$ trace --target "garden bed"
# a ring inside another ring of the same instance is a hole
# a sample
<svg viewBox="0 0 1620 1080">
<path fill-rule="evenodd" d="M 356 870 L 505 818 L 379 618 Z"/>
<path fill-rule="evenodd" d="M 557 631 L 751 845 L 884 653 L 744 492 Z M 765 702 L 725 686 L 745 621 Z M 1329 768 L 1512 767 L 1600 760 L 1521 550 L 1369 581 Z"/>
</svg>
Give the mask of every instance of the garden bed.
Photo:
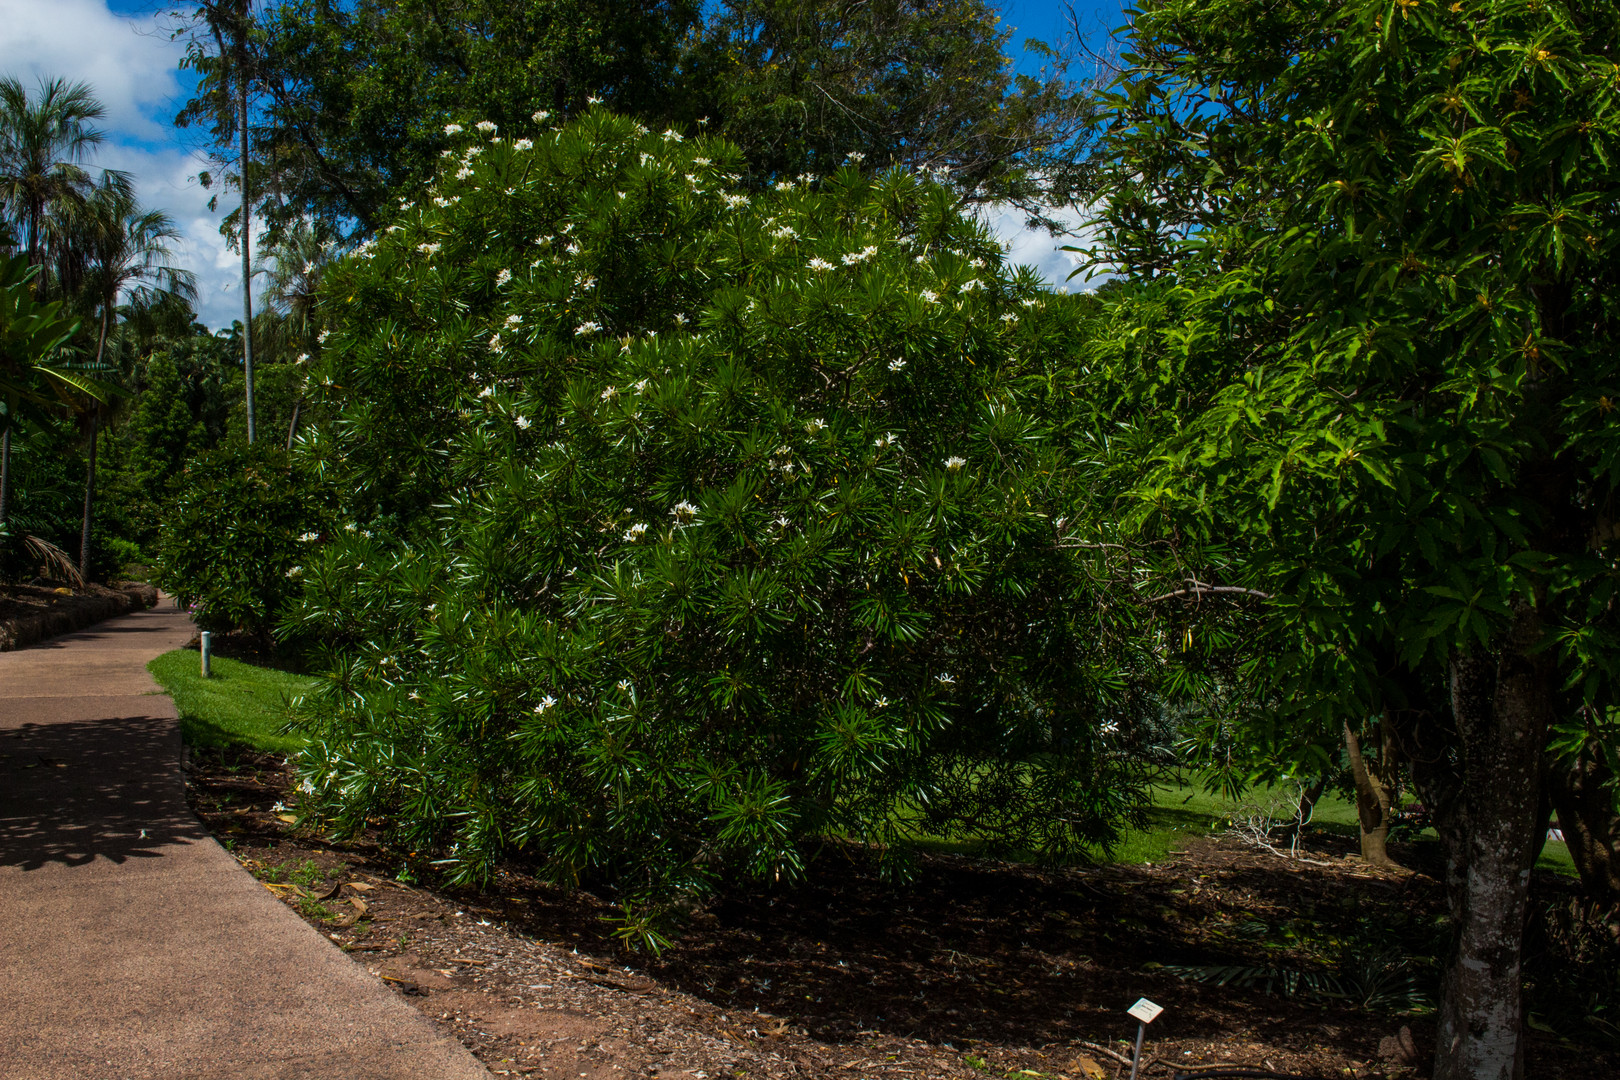
<svg viewBox="0 0 1620 1080">
<path fill-rule="evenodd" d="M 159 595 L 156 587 L 141 583 L 115 583 L 110 586 L 89 584 L 76 589 L 53 585 L 0 585 L 0 651 L 19 649 L 49 638 L 76 631 L 112 617 L 155 606 Z"/>
<path fill-rule="evenodd" d="M 279 758 L 245 751 L 193 750 L 188 770 L 193 805 L 222 842 L 277 895 L 481 1058 L 496 1074 L 568 1077 L 681 1076 L 698 1077 L 1115 1077 L 1123 1068 L 1104 1051 L 1126 1052 L 1135 1027 L 1122 1011 L 1140 995 L 1168 1006 L 1147 1043 L 1148 1078 L 1218 1062 L 1331 1078 L 1426 1076 L 1433 1047 L 1428 1017 L 1186 981 L 1164 971 L 1166 965 L 1218 965 L 1249 956 L 1280 968 L 1321 966 L 1322 942 L 1352 940 L 1372 922 L 1399 946 L 1433 950 L 1441 904 L 1439 884 L 1424 873 L 1371 872 L 1331 837 L 1316 841 L 1312 865 L 1253 852 L 1228 839 L 1192 839 L 1163 864 L 1055 870 L 951 855 L 923 855 L 912 887 L 900 891 L 881 884 L 859 849 L 828 846 L 800 890 L 729 891 L 695 914 L 675 946 L 659 958 L 622 953 L 608 932 L 612 905 L 585 892 L 557 890 L 513 869 L 482 894 L 426 887 L 427 863 L 372 841 L 336 844 L 296 827 L 285 809 L 290 775 Z M 1530 1037 L 1528 1076 L 1613 1077 L 1620 1058 L 1538 1032 Z M 1551 875 L 1537 875 L 1541 899 L 1561 899 L 1570 886 Z M 1411 976 L 1419 983 L 1433 976 L 1419 961 Z"/>
</svg>

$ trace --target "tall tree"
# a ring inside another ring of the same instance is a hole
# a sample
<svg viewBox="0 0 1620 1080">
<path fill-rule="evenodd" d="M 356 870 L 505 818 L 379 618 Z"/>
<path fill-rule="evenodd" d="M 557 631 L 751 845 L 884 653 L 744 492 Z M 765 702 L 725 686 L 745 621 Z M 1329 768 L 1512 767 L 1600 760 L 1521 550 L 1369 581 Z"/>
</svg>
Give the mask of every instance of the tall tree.
<svg viewBox="0 0 1620 1080">
<path fill-rule="evenodd" d="M 86 84 L 56 79 L 41 82 L 38 97 L 31 95 L 16 77 L 0 77 L 0 196 L 7 218 L 20 230 L 22 245 L 31 264 L 41 265 L 48 261 L 47 223 L 52 211 L 61 212 L 83 199 L 93 180 L 81 163 L 106 137 L 92 122 L 105 116 L 105 109 Z"/>
<path fill-rule="evenodd" d="M 298 0 L 263 8 L 244 25 L 242 0 L 201 0 L 195 21 L 180 28 L 191 43 L 187 63 L 202 76 L 196 96 L 179 112 L 178 124 L 206 128 L 215 159 L 224 168 L 239 157 L 237 107 L 231 97 L 236 41 L 244 42 L 263 105 L 253 116 L 250 154 L 262 176 L 256 209 L 272 240 L 306 216 L 323 224 L 341 240 L 373 233 L 430 177 L 448 140 L 443 128 L 451 121 L 488 120 L 508 129 L 530 124 L 537 109 L 560 114 L 580 108 L 593 96 L 640 115 L 660 111 L 676 96 L 674 78 L 682 40 L 698 20 L 700 4 L 690 0 Z M 223 227 L 237 228 L 235 213 Z"/>
<path fill-rule="evenodd" d="M 1462 4 L 1352 0 L 1346 3 L 1162 0 L 1135 11 L 1106 152 L 1111 172 L 1101 257 L 1133 278 L 1104 360 L 1154 441 L 1139 479 L 1137 525 L 1195 573 L 1187 595 L 1259 605 L 1270 623 L 1273 683 L 1295 723 L 1328 734 L 1382 715 L 1409 756 L 1418 793 L 1437 816 L 1458 950 L 1444 980 L 1436 1064 L 1438 1080 L 1511 1080 L 1522 1075 L 1521 961 L 1530 868 L 1536 852 L 1544 751 L 1556 726 L 1610 715 L 1620 674 L 1611 599 L 1620 585 L 1616 485 L 1620 478 L 1620 342 L 1616 341 L 1620 220 L 1620 93 L 1611 56 L 1620 44 L 1620 9 L 1613 3 L 1501 0 Z M 1218 571 L 1205 556 L 1216 543 L 1244 554 Z"/>
<path fill-rule="evenodd" d="M 58 380 L 72 384 L 76 377 L 51 366 L 48 361 L 75 333 L 79 323 L 68 314 L 62 301 L 43 303 L 36 298 L 31 282 L 41 268 L 29 265 L 26 253 L 0 259 L 0 536 L 5 533 L 9 510 L 12 444 L 18 423 L 26 412 L 36 413 L 51 400 L 50 384 Z"/>
<path fill-rule="evenodd" d="M 85 200 L 73 246 L 84 264 L 85 296 L 96 313 L 98 327 L 94 355 L 87 373 L 99 382 L 95 392 L 74 395 L 74 413 L 78 417 L 88 451 L 80 537 L 79 568 L 81 576 L 88 574 L 97 472 L 98 442 L 113 396 L 107 389 L 119 374 L 107 363 L 107 346 L 120 295 L 149 306 L 165 298 L 190 302 L 196 298 L 195 278 L 191 271 L 176 267 L 173 245 L 182 235 L 166 212 L 142 209 L 127 186 L 106 175 Z"/>
</svg>

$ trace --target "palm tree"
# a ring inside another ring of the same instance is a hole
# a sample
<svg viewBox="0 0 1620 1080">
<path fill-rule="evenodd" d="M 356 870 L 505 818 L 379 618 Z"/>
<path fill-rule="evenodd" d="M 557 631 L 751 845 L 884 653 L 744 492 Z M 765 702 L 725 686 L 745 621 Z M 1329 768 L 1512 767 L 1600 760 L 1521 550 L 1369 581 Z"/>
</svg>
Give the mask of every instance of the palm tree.
<svg viewBox="0 0 1620 1080">
<path fill-rule="evenodd" d="M 49 389 L 63 385 L 90 392 L 94 388 L 76 374 L 46 362 L 77 330 L 79 323 L 66 314 L 62 302 L 41 303 L 31 285 L 40 268 L 29 266 L 26 256 L 18 255 L 0 259 L 0 533 L 6 525 L 10 490 L 10 456 L 13 433 L 21 416 L 30 411 L 39 414 L 50 401 Z"/>
<path fill-rule="evenodd" d="M 266 250 L 260 267 L 268 271 L 268 286 L 264 295 L 268 307 L 276 316 L 274 327 L 266 326 L 267 333 L 261 335 L 261 343 L 285 337 L 288 352 L 316 353 L 318 349 L 316 310 L 319 283 L 333 256 L 333 245 L 327 232 L 318 225 L 312 226 L 307 219 L 301 219 Z M 294 403 L 287 439 L 288 451 L 293 446 L 304 396 L 301 391 Z"/>
<path fill-rule="evenodd" d="M 142 209 L 121 177 L 108 173 L 86 198 L 80 212 L 71 217 L 72 242 L 67 245 L 82 268 L 85 299 L 98 310 L 99 322 L 96 352 L 89 373 L 105 386 L 113 372 L 106 362 L 106 347 L 121 295 L 148 307 L 163 298 L 191 302 L 197 297 L 195 277 L 190 271 L 176 267 L 171 243 L 182 238 L 172 219 L 162 211 Z M 87 573 L 96 474 L 98 437 L 112 394 L 74 395 L 70 404 L 87 436 L 88 466 L 84 498 L 79 563 L 80 575 Z"/>
<path fill-rule="evenodd" d="M 20 228 L 29 264 L 37 266 L 47 263 L 48 216 L 81 201 L 92 182 L 80 163 L 106 136 L 90 122 L 103 118 L 105 110 L 85 83 L 69 83 L 60 78 L 41 82 L 38 98 L 32 97 L 16 77 L 0 78 L 0 201 L 4 206 L 4 214 Z"/>
</svg>

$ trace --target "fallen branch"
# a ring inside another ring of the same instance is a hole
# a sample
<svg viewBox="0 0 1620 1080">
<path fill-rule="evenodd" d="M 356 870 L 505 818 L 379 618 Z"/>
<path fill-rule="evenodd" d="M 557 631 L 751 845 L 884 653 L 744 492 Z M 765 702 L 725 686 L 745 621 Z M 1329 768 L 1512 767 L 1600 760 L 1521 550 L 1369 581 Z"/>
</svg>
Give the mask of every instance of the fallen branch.
<svg viewBox="0 0 1620 1080">
<path fill-rule="evenodd" d="M 1263 599 L 1272 599 L 1272 594 L 1259 590 L 1243 587 L 1210 585 L 1194 582 L 1192 586 L 1172 591 L 1147 599 L 1143 603 L 1152 603 L 1179 597 L 1200 596 L 1208 594 L 1235 594 L 1252 596 Z"/>
<path fill-rule="evenodd" d="M 1083 1048 L 1099 1053 L 1127 1066 L 1132 1064 L 1132 1060 L 1102 1045 L 1087 1041 L 1076 1040 L 1074 1044 Z"/>
</svg>

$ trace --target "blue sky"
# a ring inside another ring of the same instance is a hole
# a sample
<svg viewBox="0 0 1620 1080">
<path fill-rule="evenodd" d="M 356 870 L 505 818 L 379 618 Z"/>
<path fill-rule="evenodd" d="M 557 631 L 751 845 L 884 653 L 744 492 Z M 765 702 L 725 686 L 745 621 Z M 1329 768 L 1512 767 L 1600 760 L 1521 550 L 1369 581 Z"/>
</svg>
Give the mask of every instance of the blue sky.
<svg viewBox="0 0 1620 1080">
<path fill-rule="evenodd" d="M 172 10 L 187 5 L 181 0 L 0 0 L 0 74 L 15 76 L 31 87 L 41 78 L 58 76 L 89 82 L 109 111 L 103 125 L 109 138 L 94 164 L 131 171 L 145 204 L 170 212 L 185 235 L 182 262 L 197 273 L 202 294 L 198 312 L 203 323 L 219 328 L 240 317 L 239 257 L 230 252 L 218 232 L 220 213 L 207 210 L 208 193 L 194 179 L 208 165 L 196 148 L 196 136 L 172 127 L 173 118 L 195 83 L 191 75 L 178 69 L 184 46 L 171 38 Z M 1055 43 L 1067 35 L 1070 6 L 1050 0 L 1005 0 L 1000 7 L 1021 67 L 1032 66 L 1020 53 L 1023 40 L 1031 36 Z M 1012 259 L 1037 266 L 1052 280 L 1061 281 L 1071 263 L 1047 235 L 1024 232 L 1015 214 L 990 214 L 991 225 L 1012 245 Z M 1085 29 L 1104 32 L 1121 22 L 1118 0 L 1077 0 L 1073 6 Z"/>
</svg>

